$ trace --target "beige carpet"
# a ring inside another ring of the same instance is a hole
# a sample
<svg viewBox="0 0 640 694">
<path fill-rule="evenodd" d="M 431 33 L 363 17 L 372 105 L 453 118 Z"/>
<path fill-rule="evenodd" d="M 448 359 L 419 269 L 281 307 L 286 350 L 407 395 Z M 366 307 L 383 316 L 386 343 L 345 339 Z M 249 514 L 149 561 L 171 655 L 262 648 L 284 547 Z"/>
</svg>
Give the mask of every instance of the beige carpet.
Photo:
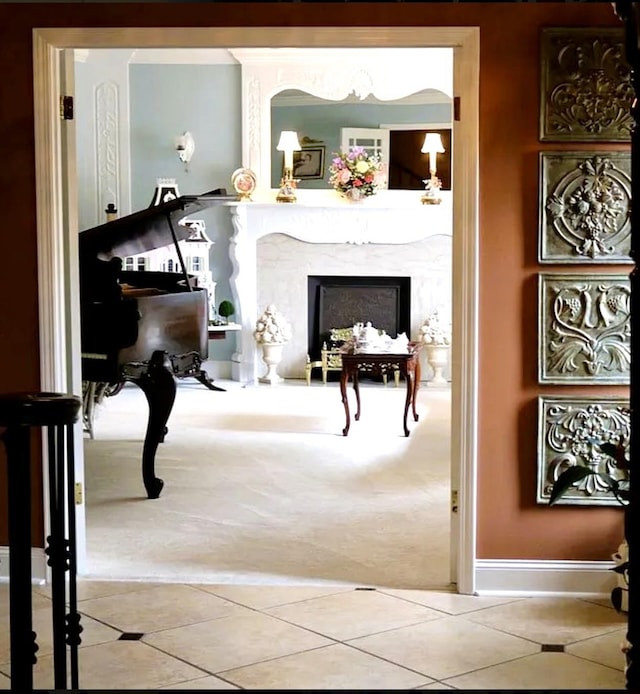
<svg viewBox="0 0 640 694">
<path fill-rule="evenodd" d="M 88 577 L 190 582 L 260 584 L 350 584 L 404 588 L 438 588 L 449 583 L 449 461 L 450 389 L 421 386 L 418 399 L 419 423 L 409 419 L 411 436 L 403 436 L 404 383 L 398 388 L 370 383 L 361 386 L 362 414 L 360 422 L 352 421 L 349 436 L 343 438 L 344 414 L 337 383 L 307 385 L 302 381 L 288 381 L 280 386 L 242 386 L 234 382 L 218 382 L 227 392 L 211 392 L 196 382 L 181 381 L 165 442 L 157 449 L 156 472 L 166 483 L 159 500 L 148 500 L 141 480 L 140 463 L 148 409 L 143 393 L 131 384 L 98 409 L 94 425 L 95 440 L 85 439 Z M 355 402 L 351 388 L 349 394 L 353 413 Z"/>
</svg>

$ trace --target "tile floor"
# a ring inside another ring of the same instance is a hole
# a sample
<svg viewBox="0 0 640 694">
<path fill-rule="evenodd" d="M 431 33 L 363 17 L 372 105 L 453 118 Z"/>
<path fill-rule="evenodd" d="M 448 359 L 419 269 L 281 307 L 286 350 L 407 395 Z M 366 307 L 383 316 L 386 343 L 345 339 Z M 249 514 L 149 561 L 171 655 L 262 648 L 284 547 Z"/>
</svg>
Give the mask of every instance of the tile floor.
<svg viewBox="0 0 640 694">
<path fill-rule="evenodd" d="M 79 656 L 79 682 L 82 689 L 533 689 L 624 690 L 623 657 L 619 649 L 625 633 L 625 617 L 616 613 L 605 600 L 562 598 L 498 598 L 463 596 L 451 592 L 341 587 L 156 584 L 78 580 L 78 598 L 84 631 Z M 37 690 L 53 687 L 49 587 L 35 587 L 33 611 L 39 649 L 33 684 Z M 0 585 L 0 618 L 6 623 L 0 634 L 0 688 L 9 689 L 8 584 Z"/>
</svg>

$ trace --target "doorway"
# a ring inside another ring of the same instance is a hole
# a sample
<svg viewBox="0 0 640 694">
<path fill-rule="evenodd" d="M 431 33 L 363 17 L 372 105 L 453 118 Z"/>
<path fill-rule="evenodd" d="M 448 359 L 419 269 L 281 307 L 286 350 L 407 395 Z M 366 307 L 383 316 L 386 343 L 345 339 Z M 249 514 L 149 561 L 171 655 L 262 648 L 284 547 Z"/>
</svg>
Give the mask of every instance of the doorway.
<svg viewBox="0 0 640 694">
<path fill-rule="evenodd" d="M 61 176 L 60 129 L 51 126 L 59 121 L 57 97 L 60 86 L 60 71 L 57 60 L 61 49 L 79 47 L 113 48 L 158 46 L 164 42 L 167 47 L 191 46 L 262 45 L 272 46 L 343 45 L 382 47 L 407 46 L 454 46 L 454 91 L 465 105 L 465 119 L 454 124 L 456 142 L 460 145 L 454 153 L 453 172 L 456 188 L 453 211 L 453 308 L 452 463 L 451 474 L 453 494 L 459 499 L 452 517 L 452 564 L 454 581 L 460 593 L 473 593 L 475 584 L 475 505 L 477 365 L 478 128 L 479 34 L 478 28 L 366 28 L 356 27 L 330 28 L 278 27 L 270 29 L 243 27 L 224 29 L 127 29 L 116 32 L 98 29 L 34 29 L 34 77 L 38 206 L 39 280 L 41 303 L 41 344 L 50 347 L 42 356 L 42 385 L 44 389 L 78 391 L 81 385 L 79 365 L 79 332 L 77 308 L 65 312 L 65 289 L 62 283 L 65 235 L 61 212 L 64 207 Z M 82 466 L 82 453 L 79 449 L 75 458 Z M 80 508 L 78 516 L 83 521 L 84 515 Z"/>
</svg>

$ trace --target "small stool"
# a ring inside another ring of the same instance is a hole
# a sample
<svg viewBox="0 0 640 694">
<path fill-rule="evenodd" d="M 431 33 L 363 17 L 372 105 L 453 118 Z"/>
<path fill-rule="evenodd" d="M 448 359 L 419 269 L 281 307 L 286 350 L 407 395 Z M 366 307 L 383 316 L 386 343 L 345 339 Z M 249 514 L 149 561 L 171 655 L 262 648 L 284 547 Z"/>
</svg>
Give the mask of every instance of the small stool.
<svg viewBox="0 0 640 694">
<path fill-rule="evenodd" d="M 31 428 L 47 428 L 47 440 L 50 532 L 45 550 L 51 570 L 53 641 L 54 689 L 67 690 L 67 653 L 65 644 L 69 644 L 69 664 L 71 689 L 78 689 L 78 647 L 82 629 L 77 608 L 76 575 L 77 575 L 73 438 L 73 423 L 77 421 L 82 405 L 81 399 L 72 395 L 42 392 L 0 395 L 0 426 L 6 429 L 1 435 L 7 455 L 10 605 L 10 644 L 11 690 L 33 691 L 33 668 L 38 648 L 32 622 L 31 510 Z M 65 614 L 66 606 L 65 573 L 69 570 L 69 612 Z"/>
</svg>

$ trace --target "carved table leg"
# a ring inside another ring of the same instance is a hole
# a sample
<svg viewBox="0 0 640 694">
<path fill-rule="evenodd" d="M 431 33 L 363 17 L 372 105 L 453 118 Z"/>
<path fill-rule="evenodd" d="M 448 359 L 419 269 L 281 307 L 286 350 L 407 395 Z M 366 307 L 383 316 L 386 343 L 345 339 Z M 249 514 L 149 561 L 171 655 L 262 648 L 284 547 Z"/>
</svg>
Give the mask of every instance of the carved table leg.
<svg viewBox="0 0 640 694">
<path fill-rule="evenodd" d="M 352 377 L 353 383 L 353 387 L 355 394 L 356 398 L 357 410 L 355 416 L 355 420 L 359 422 L 361 411 L 361 406 L 359 386 L 359 374 L 357 368 L 353 372 Z"/>
<path fill-rule="evenodd" d="M 419 416 L 416 410 L 416 403 L 418 391 L 420 386 L 421 374 L 421 368 L 419 358 L 416 357 L 415 362 L 414 381 L 412 399 L 412 409 L 414 421 L 419 421 Z"/>
<path fill-rule="evenodd" d="M 149 363 L 148 370 L 138 379 L 133 380 L 145 394 L 149 407 L 149 415 L 143 450 L 142 465 L 143 482 L 149 499 L 154 499 L 159 497 L 164 484 L 163 480 L 155 476 L 155 456 L 158 445 L 163 440 L 167 430 L 166 425 L 174 403 L 176 392 L 176 384 L 173 376 L 164 364 L 165 353 L 159 351 L 154 353 Z"/>
<path fill-rule="evenodd" d="M 340 380 L 340 389 L 342 401 L 344 407 L 346 419 L 346 423 L 344 428 L 342 432 L 343 436 L 347 436 L 349 431 L 350 425 L 350 416 L 347 393 L 347 384 L 349 375 L 347 369 L 343 368 L 341 373 Z"/>
<path fill-rule="evenodd" d="M 413 372 L 408 368 L 405 375 L 406 381 L 406 394 L 403 418 L 403 423 L 404 433 L 405 437 L 408 437 L 410 433 L 407 424 L 407 417 L 413 394 L 414 388 L 414 376 Z"/>
</svg>

